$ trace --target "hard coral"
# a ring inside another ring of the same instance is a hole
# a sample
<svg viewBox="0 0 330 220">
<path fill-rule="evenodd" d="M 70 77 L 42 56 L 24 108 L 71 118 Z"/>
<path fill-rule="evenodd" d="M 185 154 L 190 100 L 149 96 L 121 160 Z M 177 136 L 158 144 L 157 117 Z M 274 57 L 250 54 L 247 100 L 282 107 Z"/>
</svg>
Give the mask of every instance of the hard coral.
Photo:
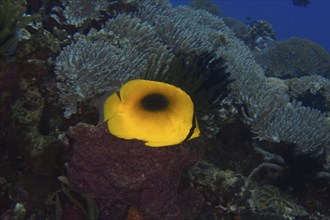
<svg viewBox="0 0 330 220">
<path fill-rule="evenodd" d="M 67 166 L 68 176 L 76 190 L 84 194 L 89 194 L 98 202 L 102 214 L 102 218 L 107 219 L 112 218 L 113 210 L 124 204 L 129 207 L 135 207 L 140 211 L 142 216 L 147 219 L 182 219 L 180 196 L 178 189 L 183 169 L 187 168 L 200 158 L 201 152 L 197 146 L 199 139 L 189 141 L 189 147 L 184 144 L 165 148 L 152 148 L 145 146 L 143 142 L 135 140 L 128 141 L 116 137 L 110 134 L 105 123 L 99 124 L 95 126 L 80 123 L 69 130 L 69 136 L 75 140 L 73 144 L 73 156 Z"/>
</svg>

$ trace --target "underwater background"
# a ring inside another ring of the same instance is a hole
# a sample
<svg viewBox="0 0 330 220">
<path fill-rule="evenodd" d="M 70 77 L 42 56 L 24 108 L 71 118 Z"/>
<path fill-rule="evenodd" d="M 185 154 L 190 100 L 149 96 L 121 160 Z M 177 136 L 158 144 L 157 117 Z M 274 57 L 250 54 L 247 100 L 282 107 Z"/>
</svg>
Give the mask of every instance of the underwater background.
<svg viewBox="0 0 330 220">
<path fill-rule="evenodd" d="M 192 0 L 188 1 L 145 0 L 0 0 L 0 219 L 35 220 L 90 220 L 167 220 L 278 219 L 330 219 L 330 111 L 329 0 L 233 1 Z"/>
<path fill-rule="evenodd" d="M 241 0 L 215 0 L 211 2 L 214 4 L 214 8 L 218 7 L 219 12 L 221 16 L 227 16 L 236 18 L 247 24 L 260 19 L 265 20 L 271 23 L 276 34 L 276 40 L 283 40 L 294 37 L 306 38 L 321 45 L 329 54 L 330 50 L 330 16 L 329 12 L 330 8 L 330 1 L 322 0 L 300 1 L 302 5 L 294 5 L 292 0 L 282 0 L 278 1 L 274 0 L 265 1 L 259 0 L 251 0 L 247 1 Z M 171 3 L 176 6 L 181 5 L 188 4 L 190 0 L 172 0 Z M 309 2 L 305 7 L 304 2 Z"/>
</svg>

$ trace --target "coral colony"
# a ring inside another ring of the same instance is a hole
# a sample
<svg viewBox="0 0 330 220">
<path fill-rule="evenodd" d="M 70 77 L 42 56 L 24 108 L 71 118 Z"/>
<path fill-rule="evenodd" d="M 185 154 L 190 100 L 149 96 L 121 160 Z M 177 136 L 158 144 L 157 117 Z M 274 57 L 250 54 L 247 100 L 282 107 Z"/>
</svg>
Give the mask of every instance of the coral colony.
<svg viewBox="0 0 330 220">
<path fill-rule="evenodd" d="M 225 57 L 230 75 L 233 80 L 230 97 L 236 102 L 245 106 L 243 120 L 248 124 L 259 139 L 274 142 L 284 141 L 297 144 L 296 150 L 303 152 L 313 152 L 326 151 L 329 144 L 329 130 L 323 128 L 329 128 L 329 123 L 326 119 L 326 115 L 315 109 L 305 106 L 298 102 L 291 101 L 284 82 L 280 80 L 276 81 L 264 76 L 264 70 L 254 62 L 253 55 L 223 22 L 220 18 L 214 16 L 204 11 L 197 11 L 185 6 L 173 8 L 166 1 L 140 2 L 140 10 L 132 15 L 120 15 L 107 23 L 105 28 L 96 33 L 87 36 L 85 40 L 81 39 L 64 49 L 56 60 L 56 74 L 59 80 L 58 87 L 62 94 L 61 99 L 68 104 L 66 114 L 70 115 L 75 112 L 70 112 L 72 106 L 78 101 L 85 100 L 100 93 L 118 88 L 122 84 L 130 78 L 144 78 L 144 74 L 152 77 L 152 73 L 147 70 L 153 70 L 154 60 L 150 60 L 157 56 L 152 53 L 159 53 L 159 49 L 153 48 L 157 45 L 166 45 L 174 55 L 167 55 L 162 62 L 165 67 L 171 63 L 173 57 L 182 54 L 200 54 L 214 51 L 215 57 Z M 100 37 L 88 43 L 88 39 L 96 35 L 107 35 L 104 31 L 114 36 L 118 31 L 117 37 L 108 37 L 109 45 L 105 46 L 104 39 Z M 138 53 L 142 48 L 150 53 L 145 59 L 150 59 L 143 62 L 144 51 L 140 52 L 141 56 L 133 53 Z M 116 54 L 122 54 L 128 62 L 118 62 Z M 146 47 L 139 45 L 149 41 L 156 41 Z M 118 27 L 129 28 L 130 30 L 118 30 Z M 152 79 L 158 80 L 158 72 Z M 109 48 L 114 43 L 119 46 Z M 119 38 L 118 42 L 110 38 Z M 132 30 L 136 33 L 131 37 Z M 125 47 L 129 47 L 125 54 Z M 126 44 L 119 47 L 120 43 Z M 136 69 L 135 65 L 140 65 Z"/>
<path fill-rule="evenodd" d="M 199 2 L 194 0 L 191 6 L 174 7 L 166 0 L 95 1 L 77 0 L 23 1 L 15 0 L 13 4 L 6 0 L 0 2 L 0 89 L 1 93 L 0 202 L 0 219 L 162 219 L 166 220 L 197 219 L 221 219 L 260 218 L 293 219 L 299 217 L 311 219 L 329 218 L 330 138 L 330 57 L 319 45 L 305 39 L 293 38 L 281 42 L 276 40 L 271 24 L 263 20 L 255 21 L 248 26 L 235 19 L 221 17 L 220 10 L 199 10 Z M 215 6 L 209 2 L 206 8 Z"/>
</svg>

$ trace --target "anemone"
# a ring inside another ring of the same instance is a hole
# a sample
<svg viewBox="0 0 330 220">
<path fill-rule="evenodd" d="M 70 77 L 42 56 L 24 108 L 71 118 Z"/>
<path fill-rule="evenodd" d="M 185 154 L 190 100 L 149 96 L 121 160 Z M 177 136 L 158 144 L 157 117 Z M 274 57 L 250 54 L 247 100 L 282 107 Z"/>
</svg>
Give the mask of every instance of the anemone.
<svg viewBox="0 0 330 220">
<path fill-rule="evenodd" d="M 85 0 L 68 0 L 67 2 L 65 1 L 64 17 L 66 18 L 68 24 L 74 25 L 74 26 L 78 27 L 82 26 L 85 21 L 90 20 L 100 20 L 101 18 L 101 12 L 106 10 L 109 5 L 109 2 L 102 0 L 91 1 Z"/>
</svg>

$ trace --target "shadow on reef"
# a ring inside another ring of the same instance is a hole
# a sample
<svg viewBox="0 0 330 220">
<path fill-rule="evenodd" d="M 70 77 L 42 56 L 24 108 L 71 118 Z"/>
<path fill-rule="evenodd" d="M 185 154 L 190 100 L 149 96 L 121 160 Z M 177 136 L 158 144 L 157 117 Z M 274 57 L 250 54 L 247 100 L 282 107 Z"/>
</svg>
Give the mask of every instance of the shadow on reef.
<svg viewBox="0 0 330 220">
<path fill-rule="evenodd" d="M 141 1 L 31 0 L 4 0 L 0 4 L 0 111 L 0 219 L 108 219 L 140 220 L 145 219 L 256 219 L 328 219 L 330 215 L 329 154 L 330 58 L 321 47 L 307 40 L 295 38 L 277 42 L 270 23 L 259 20 L 248 25 L 230 18 L 222 18 L 185 6 L 174 8 L 165 0 Z M 200 137 L 172 147 L 148 148 L 139 140 L 119 140 L 110 134 L 103 123 L 99 122 L 99 100 L 117 90 L 127 81 L 140 78 L 170 83 L 187 91 L 195 105 L 195 113 L 201 132 Z M 210 4 L 202 6 L 195 0 L 192 7 L 215 7 Z M 77 10 L 77 4 L 88 10 Z M 215 15 L 220 10 L 212 9 Z"/>
</svg>

